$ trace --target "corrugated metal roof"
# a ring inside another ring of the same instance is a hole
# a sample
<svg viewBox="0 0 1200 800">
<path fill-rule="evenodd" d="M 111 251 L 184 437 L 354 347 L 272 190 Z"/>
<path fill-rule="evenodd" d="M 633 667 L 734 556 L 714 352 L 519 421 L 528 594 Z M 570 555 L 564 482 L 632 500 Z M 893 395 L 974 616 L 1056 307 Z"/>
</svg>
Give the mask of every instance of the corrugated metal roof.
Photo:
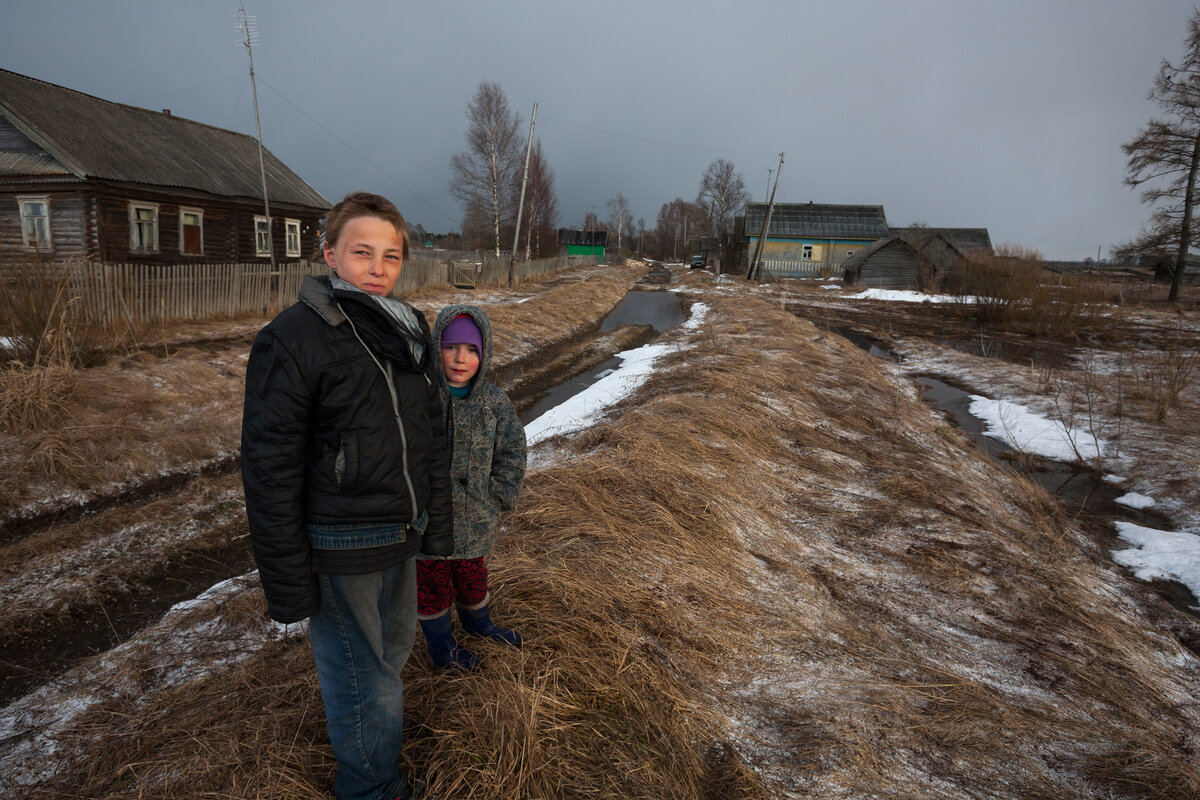
<svg viewBox="0 0 1200 800">
<path fill-rule="evenodd" d="M 39 176 L 68 175 L 73 174 L 49 154 L 41 153 L 20 153 L 0 152 L 0 176 L 24 175 Z"/>
<path fill-rule="evenodd" d="M 262 189 L 256 138 L 159 112 L 115 103 L 5 70 L 0 70 L 0 111 L 79 177 L 199 190 L 220 196 L 262 199 Z M 263 157 L 270 201 L 322 208 L 331 205 L 313 188 L 264 148 Z"/>
<path fill-rule="evenodd" d="M 870 205 L 806 204 L 776 203 L 772 212 L 768 236 L 796 237 L 822 239 L 879 239 L 888 236 L 889 230 L 882 205 Z M 748 203 L 746 209 L 746 233 L 750 236 L 757 236 L 761 231 L 764 217 L 767 207 L 767 203 Z"/>
</svg>

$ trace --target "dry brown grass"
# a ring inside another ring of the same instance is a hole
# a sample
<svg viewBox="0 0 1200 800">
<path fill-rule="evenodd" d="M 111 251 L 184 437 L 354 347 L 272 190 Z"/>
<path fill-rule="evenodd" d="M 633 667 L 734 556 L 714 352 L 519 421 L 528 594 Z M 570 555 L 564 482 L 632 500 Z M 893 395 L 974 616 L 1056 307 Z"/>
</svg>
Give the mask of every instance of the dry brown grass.
<svg viewBox="0 0 1200 800">
<path fill-rule="evenodd" d="M 1156 624 L 1137 590 L 1071 528 L 1040 490 L 995 467 L 938 429 L 941 423 L 885 365 L 770 304 L 746 297 L 717 299 L 692 352 L 669 358 L 612 420 L 547 447 L 557 455 L 533 471 L 491 565 L 495 617 L 526 635 L 522 651 L 483 642 L 481 671 L 462 678 L 434 673 L 419 643 L 406 673 L 407 714 L 413 725 L 403 757 L 440 798 L 762 798 L 783 796 L 960 798 L 1193 797 L 1199 792 L 1194 662 Z M 333 774 L 307 648 L 288 642 L 236 668 L 166 692 L 125 695 L 90 713 L 58 743 L 65 768 L 25 794 L 31 797 L 324 797 Z"/>
</svg>

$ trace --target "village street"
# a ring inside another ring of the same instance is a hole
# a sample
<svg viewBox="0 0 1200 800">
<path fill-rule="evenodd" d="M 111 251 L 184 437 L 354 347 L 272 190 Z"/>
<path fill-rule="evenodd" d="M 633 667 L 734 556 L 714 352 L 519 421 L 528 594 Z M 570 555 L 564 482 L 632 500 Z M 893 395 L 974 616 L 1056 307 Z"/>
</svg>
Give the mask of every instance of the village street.
<svg viewBox="0 0 1200 800">
<path fill-rule="evenodd" d="M 497 362 L 512 392 L 531 403 L 548 381 L 543 372 L 622 353 L 605 395 L 580 412 L 530 422 L 530 474 L 491 563 L 495 607 L 526 636 L 523 650 L 481 644 L 482 670 L 458 679 L 436 673 L 419 643 L 406 670 L 406 761 L 439 797 L 908 797 L 937 798 L 1183 797 L 1200 790 L 1200 622 L 1112 557 L 1130 543 L 1103 537 L 1017 469 L 986 454 L 922 396 L 917 376 L 934 376 L 1061 420 L 1069 402 L 1062 387 L 1117 374 L 1113 352 L 1080 359 L 1081 345 L 1046 369 L 955 349 L 901 326 L 909 312 L 841 287 L 789 281 L 761 285 L 674 265 L 667 283 L 644 282 L 646 266 L 589 267 L 511 290 L 433 290 L 410 299 L 429 316 L 453 301 L 485 307 L 497 332 Z M 139 352 L 85 375 L 71 423 L 2 442 L 8 474 L 0 582 L 6 654 L 22 652 L 0 715 L 0 793 L 30 797 L 326 797 L 332 768 L 304 627 L 268 624 L 247 549 L 236 462 L 243 357 L 259 320 L 190 328 L 159 353 Z M 1200 535 L 1200 390 L 1193 382 L 1163 422 L 1094 394 L 1086 429 L 1109 444 L 1101 468 L 1128 493 L 1150 498 L 1175 531 Z M 137 608 L 167 582 L 197 582 L 180 603 L 39 675 L 38 642 L 104 627 L 110 607 Z M 683 321 L 646 343 L 646 330 L 594 330 L 630 288 L 678 296 Z M 853 327 L 899 354 L 899 362 L 872 356 L 833 329 Z M 1122 324 L 1196 328 L 1195 310 L 1176 320 L 1142 310 Z M 204 563 L 227 574 L 208 583 L 190 573 Z M 99 472 L 51 455 L 69 448 Z M 1084 420 L 1078 397 L 1069 419 Z"/>
</svg>

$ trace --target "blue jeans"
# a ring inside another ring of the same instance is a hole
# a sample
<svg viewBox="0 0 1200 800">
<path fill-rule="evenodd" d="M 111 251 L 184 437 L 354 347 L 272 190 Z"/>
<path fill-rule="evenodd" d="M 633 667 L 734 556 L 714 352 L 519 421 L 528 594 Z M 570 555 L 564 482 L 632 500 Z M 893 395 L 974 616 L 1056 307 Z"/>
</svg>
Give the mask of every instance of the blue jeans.
<svg viewBox="0 0 1200 800">
<path fill-rule="evenodd" d="M 327 719 L 327 731 L 338 767 L 334 790 L 340 800 L 391 800 L 399 795 L 407 778 L 397 762 L 403 740 L 403 687 L 400 675 L 414 643 L 416 620 L 415 559 L 410 558 L 398 565 L 382 571 L 356 575 L 318 575 L 322 605 L 309 621 L 310 636 Z"/>
</svg>

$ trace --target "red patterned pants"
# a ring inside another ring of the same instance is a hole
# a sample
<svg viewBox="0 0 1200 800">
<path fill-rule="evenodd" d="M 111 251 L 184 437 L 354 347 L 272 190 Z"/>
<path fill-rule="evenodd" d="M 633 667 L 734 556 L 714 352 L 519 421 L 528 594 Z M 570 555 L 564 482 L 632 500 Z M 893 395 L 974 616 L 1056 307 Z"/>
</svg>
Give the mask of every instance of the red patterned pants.
<svg viewBox="0 0 1200 800">
<path fill-rule="evenodd" d="M 486 601 L 488 596 L 487 570 L 484 556 L 470 559 L 428 560 L 417 560 L 416 566 L 418 595 L 417 612 L 419 617 L 428 618 L 438 616 L 450 608 L 454 601 L 465 607 L 478 607 Z"/>
</svg>

